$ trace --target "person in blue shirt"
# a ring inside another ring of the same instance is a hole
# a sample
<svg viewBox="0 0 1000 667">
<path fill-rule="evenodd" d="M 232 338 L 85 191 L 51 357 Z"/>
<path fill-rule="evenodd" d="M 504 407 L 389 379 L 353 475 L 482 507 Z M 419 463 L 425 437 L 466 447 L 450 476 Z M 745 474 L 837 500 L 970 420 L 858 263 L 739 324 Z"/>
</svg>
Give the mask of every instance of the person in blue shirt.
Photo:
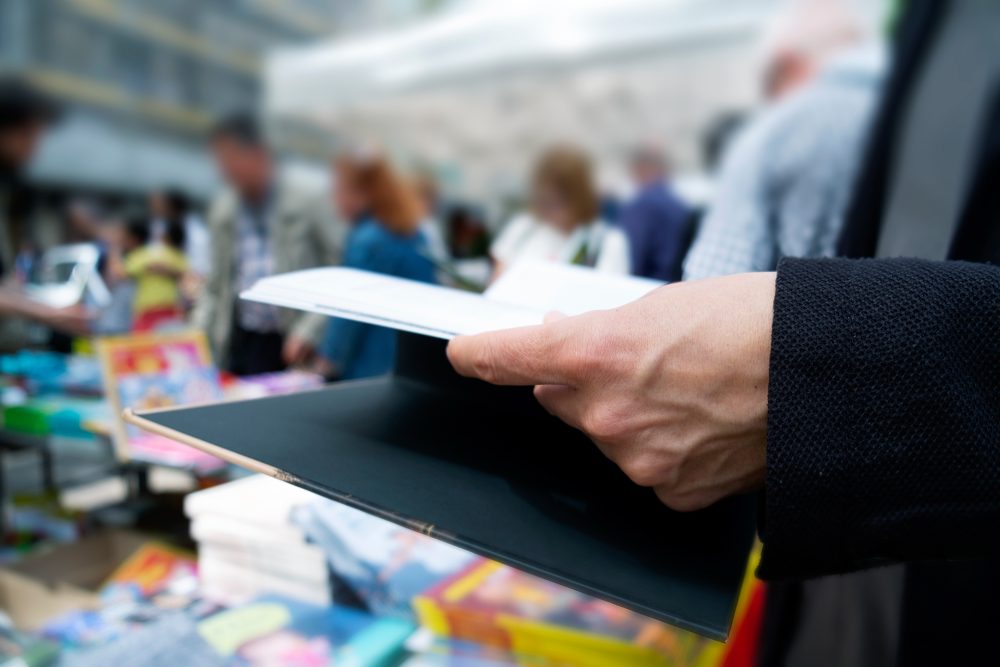
<svg viewBox="0 0 1000 667">
<path fill-rule="evenodd" d="M 667 183 L 667 161 L 662 152 L 652 146 L 644 146 L 634 151 L 630 165 L 633 179 L 637 187 L 636 195 L 621 211 L 619 225 L 628 238 L 632 255 L 631 260 L 632 273 L 638 276 L 665 281 L 680 280 L 682 258 L 687 249 L 691 211 L 674 193 Z"/>
<path fill-rule="evenodd" d="M 336 205 L 344 219 L 352 224 L 344 248 L 343 266 L 430 283 L 435 282 L 435 269 L 424 233 L 420 229 L 424 214 L 419 198 L 381 155 L 359 153 L 337 158 L 334 166 Z M 330 322 L 321 350 L 321 369 L 329 378 L 354 379 L 384 374 L 390 370 L 394 360 L 396 339 L 394 331 L 374 325 L 334 318 Z"/>
</svg>

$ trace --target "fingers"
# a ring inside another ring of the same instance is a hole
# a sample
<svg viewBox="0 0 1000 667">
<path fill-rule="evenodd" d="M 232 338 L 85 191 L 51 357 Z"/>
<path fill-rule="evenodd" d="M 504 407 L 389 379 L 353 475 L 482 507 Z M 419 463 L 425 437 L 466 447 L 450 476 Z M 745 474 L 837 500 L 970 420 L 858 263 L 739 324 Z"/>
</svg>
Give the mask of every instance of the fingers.
<svg viewBox="0 0 1000 667">
<path fill-rule="evenodd" d="M 572 343 L 573 331 L 560 322 L 550 324 L 512 329 L 471 336 L 461 336 L 450 341 L 447 350 L 448 358 L 458 373 L 464 376 L 478 378 L 494 384 L 507 385 L 574 384 L 581 370 L 567 360 L 566 346 Z"/>
<path fill-rule="evenodd" d="M 537 385 L 534 390 L 535 398 L 549 413 L 575 428 L 583 430 L 583 403 L 578 389 L 563 385 Z"/>
</svg>

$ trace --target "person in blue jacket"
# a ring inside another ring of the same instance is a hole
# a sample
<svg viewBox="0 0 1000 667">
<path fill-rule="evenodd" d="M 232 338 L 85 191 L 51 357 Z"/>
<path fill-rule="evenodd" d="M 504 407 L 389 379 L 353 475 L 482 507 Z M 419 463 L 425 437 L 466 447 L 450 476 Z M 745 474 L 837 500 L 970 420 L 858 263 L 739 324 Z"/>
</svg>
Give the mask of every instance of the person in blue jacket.
<svg viewBox="0 0 1000 667">
<path fill-rule="evenodd" d="M 351 223 L 351 229 L 347 237 L 343 260 L 344 266 L 430 283 L 435 282 L 435 268 L 431 260 L 426 238 L 420 228 L 424 215 L 419 198 L 381 155 L 358 153 L 339 157 L 334 164 L 336 205 L 344 219 Z M 330 322 L 321 350 L 323 372 L 329 377 L 339 379 L 354 379 L 384 374 L 392 368 L 395 352 L 395 332 L 383 327 L 335 318 Z"/>
</svg>

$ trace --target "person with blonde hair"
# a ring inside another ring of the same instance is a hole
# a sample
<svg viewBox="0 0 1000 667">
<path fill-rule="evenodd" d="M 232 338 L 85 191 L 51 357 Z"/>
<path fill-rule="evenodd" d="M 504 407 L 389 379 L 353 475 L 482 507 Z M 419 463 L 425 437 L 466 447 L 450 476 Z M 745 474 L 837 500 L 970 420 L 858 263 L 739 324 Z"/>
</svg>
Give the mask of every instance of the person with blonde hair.
<svg viewBox="0 0 1000 667">
<path fill-rule="evenodd" d="M 424 210 L 416 192 L 393 168 L 386 158 L 376 151 L 366 150 L 343 155 L 334 161 L 336 207 L 351 227 L 345 246 L 343 265 L 349 267 L 430 283 L 435 282 L 435 271 L 422 227 Z M 321 350 L 323 372 L 329 377 L 339 379 L 352 379 L 383 374 L 391 369 L 395 353 L 395 335 L 393 331 L 372 325 L 335 318 L 330 321 Z"/>
<path fill-rule="evenodd" d="M 595 187 L 590 159 L 583 151 L 573 146 L 559 145 L 546 150 L 538 160 L 533 171 L 530 213 L 521 214 L 510 221 L 493 244 L 491 251 L 495 264 L 494 278 L 510 265 L 521 260 L 541 260 L 588 266 L 600 271 L 627 275 L 630 271 L 629 244 L 624 234 L 601 219 L 599 197 Z"/>
</svg>

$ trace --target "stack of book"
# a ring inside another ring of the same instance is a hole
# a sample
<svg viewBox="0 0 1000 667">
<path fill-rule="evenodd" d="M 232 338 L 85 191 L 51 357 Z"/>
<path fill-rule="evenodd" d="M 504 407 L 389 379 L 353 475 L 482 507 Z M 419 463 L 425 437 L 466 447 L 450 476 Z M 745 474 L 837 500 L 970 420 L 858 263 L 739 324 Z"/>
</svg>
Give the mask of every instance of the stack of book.
<svg viewBox="0 0 1000 667">
<path fill-rule="evenodd" d="M 191 520 L 191 535 L 198 545 L 198 570 L 203 597 L 228 605 L 237 604 L 262 595 L 273 594 L 317 605 L 329 605 L 333 599 L 331 582 L 325 554 L 319 547 L 308 542 L 306 534 L 291 521 L 294 509 L 313 500 L 315 496 L 298 488 L 261 475 L 255 475 L 188 495 L 185 501 L 185 512 Z"/>
</svg>

